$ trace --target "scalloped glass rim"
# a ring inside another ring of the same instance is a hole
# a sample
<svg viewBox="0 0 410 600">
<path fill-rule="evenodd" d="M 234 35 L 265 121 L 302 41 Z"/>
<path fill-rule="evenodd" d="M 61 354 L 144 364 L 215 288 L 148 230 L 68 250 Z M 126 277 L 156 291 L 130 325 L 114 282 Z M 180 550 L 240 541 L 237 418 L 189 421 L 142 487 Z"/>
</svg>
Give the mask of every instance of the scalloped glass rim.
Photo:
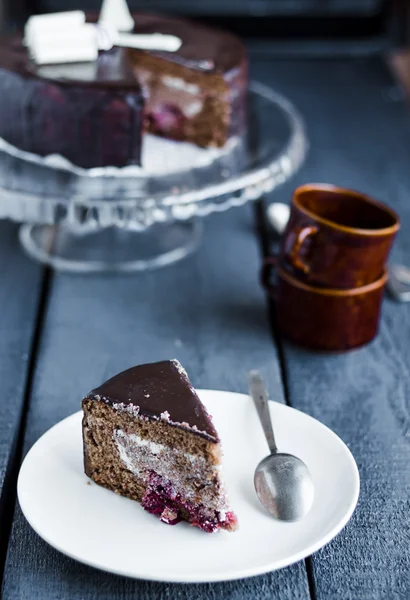
<svg viewBox="0 0 410 600">
<path fill-rule="evenodd" d="M 132 198 L 91 198 L 85 194 L 77 193 L 68 198 L 44 193 L 37 195 L 25 190 L 1 187 L 0 208 L 0 218 L 7 218 L 20 222 L 52 224 L 64 223 L 72 227 L 89 228 L 116 226 L 139 230 L 145 229 L 156 222 L 161 223 L 178 219 L 184 220 L 241 205 L 248 201 L 254 200 L 271 191 L 291 177 L 303 163 L 307 149 L 307 141 L 303 119 L 298 111 L 287 98 L 261 83 L 251 82 L 249 89 L 250 99 L 259 102 L 263 101 L 270 110 L 276 110 L 289 131 L 279 150 L 275 151 L 266 158 L 225 180 L 208 183 L 186 191 L 173 187 L 156 194 L 139 196 L 137 191 Z M 127 167 L 121 169 L 111 167 L 85 170 L 70 165 L 69 170 L 103 186 L 106 180 L 125 176 Z M 45 158 L 29 153 L 23 152 L 8 144 L 7 154 L 12 158 L 23 160 L 25 165 L 45 165 Z"/>
</svg>

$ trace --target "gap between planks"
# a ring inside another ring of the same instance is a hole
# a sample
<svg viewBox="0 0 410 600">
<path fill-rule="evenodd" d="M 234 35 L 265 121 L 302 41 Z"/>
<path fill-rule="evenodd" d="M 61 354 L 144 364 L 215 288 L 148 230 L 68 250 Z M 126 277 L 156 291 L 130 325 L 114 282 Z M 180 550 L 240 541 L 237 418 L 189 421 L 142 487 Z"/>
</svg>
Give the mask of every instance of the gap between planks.
<svg viewBox="0 0 410 600">
<path fill-rule="evenodd" d="M 0 520 L 3 525 L 0 540 L 0 591 L 2 590 L 5 566 L 8 548 L 16 505 L 17 495 L 17 480 L 23 456 L 23 447 L 27 420 L 30 404 L 32 385 L 35 374 L 39 348 L 43 330 L 53 275 L 51 269 L 45 267 L 42 274 L 38 305 L 34 325 L 33 337 L 31 343 L 29 360 L 22 405 L 19 421 L 10 455 L 10 459 L 7 468 L 0 507 Z"/>
<path fill-rule="evenodd" d="M 288 375 L 287 371 L 283 345 L 283 340 L 280 334 L 277 321 L 277 316 L 274 303 L 266 293 L 268 316 L 273 341 L 277 348 L 279 363 L 279 367 L 283 388 L 284 397 L 286 405 L 292 407 L 290 396 L 288 382 Z M 272 237 L 270 227 L 267 221 L 265 207 L 265 202 L 263 198 L 255 202 L 254 209 L 256 226 L 262 259 L 263 259 L 271 254 L 272 244 Z M 311 600 L 317 599 L 313 565 L 310 555 L 304 560 L 307 577 L 309 592 Z"/>
</svg>

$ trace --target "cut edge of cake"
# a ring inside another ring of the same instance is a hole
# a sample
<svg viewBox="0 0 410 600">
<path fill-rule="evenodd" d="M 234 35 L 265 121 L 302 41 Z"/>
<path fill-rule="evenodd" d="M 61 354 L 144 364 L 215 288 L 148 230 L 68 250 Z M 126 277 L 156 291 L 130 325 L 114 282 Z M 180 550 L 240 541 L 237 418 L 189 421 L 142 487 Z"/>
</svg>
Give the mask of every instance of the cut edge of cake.
<svg viewBox="0 0 410 600">
<path fill-rule="evenodd" d="M 176 359 L 137 366 L 120 373 L 89 393 L 83 400 L 83 432 L 85 473 L 96 483 L 142 504 L 144 509 L 157 516 L 164 522 L 173 525 L 184 519 L 208 533 L 223 529 L 234 531 L 237 527 L 237 518 L 231 509 L 221 474 L 221 444 L 212 420 L 191 384 L 186 372 Z"/>
</svg>

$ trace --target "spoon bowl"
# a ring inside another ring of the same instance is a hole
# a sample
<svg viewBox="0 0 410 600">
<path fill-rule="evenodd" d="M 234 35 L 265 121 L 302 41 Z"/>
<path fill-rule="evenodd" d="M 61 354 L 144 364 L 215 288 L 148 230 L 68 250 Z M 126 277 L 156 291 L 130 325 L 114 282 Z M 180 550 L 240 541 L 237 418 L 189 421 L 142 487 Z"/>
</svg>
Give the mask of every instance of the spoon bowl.
<svg viewBox="0 0 410 600">
<path fill-rule="evenodd" d="M 254 481 L 255 489 L 259 499 L 268 512 L 278 519 L 288 521 L 297 521 L 303 518 L 311 509 L 314 497 L 314 486 L 309 470 L 303 461 L 293 455 L 284 453 L 276 453 L 268 456 L 261 461 L 255 470 Z"/>
</svg>

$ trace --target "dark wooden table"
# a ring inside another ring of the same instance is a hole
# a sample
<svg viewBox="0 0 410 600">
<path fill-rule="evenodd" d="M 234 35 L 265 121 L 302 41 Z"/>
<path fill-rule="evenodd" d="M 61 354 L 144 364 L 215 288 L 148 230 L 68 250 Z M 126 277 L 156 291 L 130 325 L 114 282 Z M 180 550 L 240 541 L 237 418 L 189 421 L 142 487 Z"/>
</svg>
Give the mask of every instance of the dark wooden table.
<svg viewBox="0 0 410 600">
<path fill-rule="evenodd" d="M 273 313 L 257 281 L 262 252 L 269 247 L 259 210 L 249 206 L 207 219 L 205 240 L 198 253 L 173 267 L 133 276 L 74 276 L 52 273 L 24 257 L 16 240 L 17 226 L 0 222 L 0 490 L 0 561 L 4 600 L 107 599 L 287 599 L 340 599 L 363 600 L 410 598 L 410 307 L 385 300 L 380 335 L 369 347 L 341 355 L 312 354 L 292 346 L 276 335 Z M 38 437 L 56 422 L 77 410 L 83 394 L 109 376 L 136 363 L 176 356 L 187 367 L 195 386 L 246 392 L 246 371 L 251 367 L 261 368 L 267 377 L 272 397 L 311 414 L 335 430 L 349 446 L 357 460 L 361 476 L 361 493 L 358 507 L 350 523 L 334 541 L 308 559 L 286 569 L 244 581 L 207 585 L 170 585 L 129 580 L 94 570 L 64 557 L 41 540 L 28 526 L 15 499 L 15 481 L 21 459 Z M 298 176 L 276 193 L 277 200 L 288 201 L 293 187 L 302 182 L 320 180 L 353 187 L 375 195 L 399 210 L 403 225 L 394 252 L 394 258 L 410 264 L 410 128 L 403 95 L 380 58 L 276 61 L 260 56 L 252 62 L 253 76 L 290 96 L 306 117 L 311 143 L 310 156 Z"/>
</svg>

